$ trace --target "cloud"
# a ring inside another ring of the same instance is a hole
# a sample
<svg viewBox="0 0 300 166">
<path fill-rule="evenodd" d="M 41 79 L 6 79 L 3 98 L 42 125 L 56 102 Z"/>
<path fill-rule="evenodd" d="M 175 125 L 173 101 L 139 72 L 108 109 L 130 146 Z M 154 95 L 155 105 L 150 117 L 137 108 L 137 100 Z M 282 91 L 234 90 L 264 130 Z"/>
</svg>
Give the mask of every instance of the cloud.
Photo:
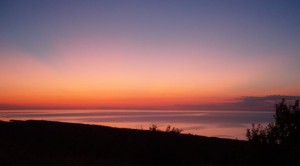
<svg viewBox="0 0 300 166">
<path fill-rule="evenodd" d="M 275 101 L 282 100 L 280 99 L 285 98 L 287 100 L 298 100 L 300 97 L 300 96 L 296 96 L 280 95 L 269 95 L 267 96 L 260 96 L 262 97 L 254 96 L 244 96 L 237 99 L 239 99 L 243 102 L 260 102 Z"/>
<path fill-rule="evenodd" d="M 174 106 L 180 109 L 190 109 L 194 110 L 198 109 L 205 110 L 237 110 L 258 111 L 269 111 L 274 110 L 274 106 L 275 104 L 280 102 L 282 98 L 286 99 L 288 104 L 293 104 L 294 99 L 295 100 L 299 100 L 300 96 L 279 95 L 270 95 L 266 96 L 244 96 L 237 98 L 236 97 L 237 102 L 223 103 L 212 104 L 186 105 L 178 105 Z"/>
</svg>

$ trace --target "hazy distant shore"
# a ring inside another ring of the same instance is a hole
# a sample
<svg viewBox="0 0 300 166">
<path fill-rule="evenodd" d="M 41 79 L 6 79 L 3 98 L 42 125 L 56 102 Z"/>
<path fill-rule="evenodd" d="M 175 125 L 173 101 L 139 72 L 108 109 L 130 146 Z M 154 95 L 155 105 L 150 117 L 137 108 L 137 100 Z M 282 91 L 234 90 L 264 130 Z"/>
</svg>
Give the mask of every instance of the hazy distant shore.
<svg viewBox="0 0 300 166">
<path fill-rule="evenodd" d="M 252 145 L 244 141 L 196 136 L 184 134 L 175 134 L 142 130 L 122 129 L 92 125 L 88 125 L 45 121 L 18 121 L 6 122 L 0 121 L 0 165 L 295 165 L 300 162 L 296 157 L 299 151 L 298 149 L 292 149 L 273 146 Z"/>
</svg>

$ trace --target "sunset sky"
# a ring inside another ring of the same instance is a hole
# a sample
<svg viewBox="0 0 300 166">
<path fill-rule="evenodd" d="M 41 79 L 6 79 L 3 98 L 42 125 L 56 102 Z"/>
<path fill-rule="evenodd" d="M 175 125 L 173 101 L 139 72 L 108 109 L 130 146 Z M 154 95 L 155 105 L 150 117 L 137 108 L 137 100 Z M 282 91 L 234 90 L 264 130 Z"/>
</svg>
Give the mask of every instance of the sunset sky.
<svg viewBox="0 0 300 166">
<path fill-rule="evenodd" d="M 0 0 L 0 109 L 17 108 L 41 108 L 45 109 L 58 108 L 125 108 L 164 109 L 213 108 L 218 109 L 222 107 L 237 108 L 244 106 L 259 107 L 262 102 L 273 101 L 281 98 L 280 94 L 294 100 L 300 97 L 300 1 L 252 0 L 219 0 L 151 0 L 147 1 L 129 0 L 19 0 Z"/>
</svg>

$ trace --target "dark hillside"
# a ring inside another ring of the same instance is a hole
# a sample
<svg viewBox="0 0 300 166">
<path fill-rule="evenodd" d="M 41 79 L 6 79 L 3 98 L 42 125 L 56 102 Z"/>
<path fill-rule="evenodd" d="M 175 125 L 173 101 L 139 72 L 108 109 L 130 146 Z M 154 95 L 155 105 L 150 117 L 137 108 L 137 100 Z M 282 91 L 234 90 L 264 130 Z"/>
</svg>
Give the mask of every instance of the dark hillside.
<svg viewBox="0 0 300 166">
<path fill-rule="evenodd" d="M 11 122 L 0 122 L 0 165 L 123 165 L 222 165 L 296 165 L 298 160 L 290 153 L 299 152 L 297 149 L 284 148 L 271 145 L 264 145 L 262 146 L 250 144 L 248 142 L 233 140 L 181 134 L 114 128 L 101 126 L 43 121 L 13 121 Z"/>
</svg>

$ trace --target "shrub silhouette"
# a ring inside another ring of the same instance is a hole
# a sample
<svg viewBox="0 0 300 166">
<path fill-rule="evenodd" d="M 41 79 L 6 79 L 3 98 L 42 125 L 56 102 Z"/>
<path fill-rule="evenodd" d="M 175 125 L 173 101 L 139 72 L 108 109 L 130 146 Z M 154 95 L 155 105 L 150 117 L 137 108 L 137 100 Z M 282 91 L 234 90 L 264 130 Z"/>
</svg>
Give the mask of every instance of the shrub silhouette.
<svg viewBox="0 0 300 166">
<path fill-rule="evenodd" d="M 166 128 L 165 132 L 170 133 L 180 134 L 183 130 L 175 127 L 173 127 L 170 125 L 169 124 Z M 157 132 L 162 132 L 164 131 L 160 130 L 156 124 L 152 124 L 149 128 L 150 131 Z"/>
<path fill-rule="evenodd" d="M 168 125 L 165 132 L 173 133 L 180 134 L 183 130 L 178 128 L 172 127 L 170 126 L 172 125 Z"/>
<path fill-rule="evenodd" d="M 161 130 L 159 130 L 157 125 L 156 124 L 152 124 L 149 128 L 150 131 L 157 132 L 161 132 Z"/>
<path fill-rule="evenodd" d="M 259 143 L 283 144 L 293 144 L 298 143 L 297 141 L 299 140 L 300 136 L 300 119 L 299 100 L 295 100 L 295 105 L 291 106 L 289 106 L 285 103 L 285 99 L 282 99 L 281 103 L 277 104 L 276 105 L 276 111 L 274 117 L 275 121 L 274 123 L 270 123 L 265 127 L 264 127 L 260 124 L 257 125 L 253 124 L 251 129 L 247 129 L 246 134 L 247 139 L 252 142 Z"/>
</svg>

